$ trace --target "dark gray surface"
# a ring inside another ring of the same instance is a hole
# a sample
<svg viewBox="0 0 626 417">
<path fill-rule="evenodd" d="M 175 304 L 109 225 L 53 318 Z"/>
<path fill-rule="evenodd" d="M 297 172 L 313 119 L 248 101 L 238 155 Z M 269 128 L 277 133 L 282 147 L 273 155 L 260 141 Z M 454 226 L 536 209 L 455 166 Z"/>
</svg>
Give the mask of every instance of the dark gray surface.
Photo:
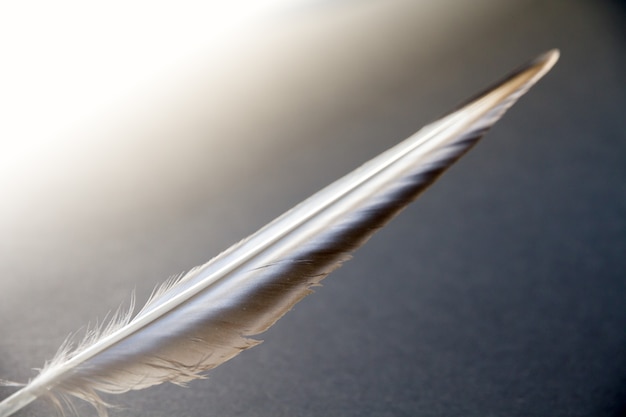
<svg viewBox="0 0 626 417">
<path fill-rule="evenodd" d="M 77 157 L 55 156 L 50 170 L 27 181 L 21 194 L 13 194 L 5 178 L 0 227 L 0 377 L 23 381 L 54 352 L 68 333 L 116 308 L 135 288 L 141 301 L 163 278 L 201 263 L 342 174 L 395 143 L 532 56 L 556 46 L 563 54 L 555 69 L 496 126 L 483 142 L 343 267 L 262 337 L 266 342 L 212 372 L 208 381 L 193 382 L 187 390 L 167 385 L 110 399 L 127 407 L 112 414 L 116 416 L 620 416 L 626 411 L 626 117 L 626 40 L 624 36 L 624 8 L 618 2 L 524 2 L 455 31 L 447 25 L 464 20 L 450 11 L 450 19 L 421 32 L 410 23 L 418 14 L 388 12 L 379 27 L 338 31 L 310 29 L 296 12 L 292 28 L 277 28 L 274 36 L 252 42 L 262 59 L 249 71 L 266 74 L 249 85 L 226 85 L 233 95 L 228 103 L 197 99 L 193 108 L 199 118 L 170 124 L 170 130 L 149 132 L 117 145 L 102 141 L 77 143 Z M 423 34 L 437 29 L 455 34 L 429 51 Z M 18 416 L 49 415 L 45 405 L 34 404 Z M 250 101 L 250 94 L 269 100 Z M 13 391 L 1 388 L 0 398 Z"/>
</svg>

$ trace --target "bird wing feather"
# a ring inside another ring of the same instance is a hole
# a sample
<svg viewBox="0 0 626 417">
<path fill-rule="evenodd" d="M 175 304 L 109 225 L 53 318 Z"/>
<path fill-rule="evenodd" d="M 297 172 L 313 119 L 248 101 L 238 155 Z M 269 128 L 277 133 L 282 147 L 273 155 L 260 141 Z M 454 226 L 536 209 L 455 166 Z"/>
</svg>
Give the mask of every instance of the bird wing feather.
<svg viewBox="0 0 626 417">
<path fill-rule="evenodd" d="M 0 403 L 0 417 L 8 416 L 38 397 L 49 397 L 59 406 L 71 397 L 83 399 L 95 406 L 101 416 L 106 416 L 108 405 L 97 392 L 122 393 L 168 382 L 183 385 L 260 342 L 253 337 L 264 332 L 304 297 L 312 292 L 312 288 L 349 258 L 351 253 L 413 200 L 445 170 L 475 144 L 512 104 L 552 67 L 558 57 L 558 51 L 550 51 L 521 68 L 505 80 L 462 107 L 423 128 L 415 134 L 314 195 L 252 235 L 205 264 L 167 282 L 154 292 L 147 304 L 133 317 L 131 312 L 115 314 L 105 327 L 89 331 L 83 341 L 75 345 L 70 341 L 64 344 L 56 355 L 28 385 Z"/>
</svg>

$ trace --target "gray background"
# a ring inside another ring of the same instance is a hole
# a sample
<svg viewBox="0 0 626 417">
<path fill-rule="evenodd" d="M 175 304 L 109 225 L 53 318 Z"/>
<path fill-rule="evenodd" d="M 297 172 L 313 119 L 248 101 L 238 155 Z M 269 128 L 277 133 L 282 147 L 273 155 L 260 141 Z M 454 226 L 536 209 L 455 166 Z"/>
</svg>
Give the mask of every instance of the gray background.
<svg viewBox="0 0 626 417">
<path fill-rule="evenodd" d="M 451 0 L 442 13 L 415 1 L 317 2 L 291 9 L 268 24 L 269 29 L 239 41 L 239 48 L 219 60 L 206 56 L 214 71 L 205 76 L 201 65 L 161 108 L 112 123 L 106 120 L 78 131 L 70 153 L 61 145 L 32 150 L 29 162 L 46 167 L 37 173 L 21 165 L 0 179 L 0 377 L 25 382 L 51 356 L 67 335 L 118 307 L 134 289 L 141 303 L 164 278 L 204 262 L 336 178 L 405 137 L 531 57 L 556 46 L 563 54 L 553 72 L 515 106 L 487 137 L 414 204 L 374 238 L 315 292 L 261 337 L 266 342 L 211 372 L 209 380 L 194 382 L 186 389 L 166 385 L 109 399 L 124 406 L 114 416 L 616 416 L 626 414 L 626 117 L 626 50 L 624 5 L 618 2 L 548 1 L 475 2 L 474 8 Z M 17 416 L 50 415 L 46 405 L 35 403 Z M 0 388 L 0 399 L 14 390 Z M 82 416 L 94 411 L 80 407 Z"/>
</svg>

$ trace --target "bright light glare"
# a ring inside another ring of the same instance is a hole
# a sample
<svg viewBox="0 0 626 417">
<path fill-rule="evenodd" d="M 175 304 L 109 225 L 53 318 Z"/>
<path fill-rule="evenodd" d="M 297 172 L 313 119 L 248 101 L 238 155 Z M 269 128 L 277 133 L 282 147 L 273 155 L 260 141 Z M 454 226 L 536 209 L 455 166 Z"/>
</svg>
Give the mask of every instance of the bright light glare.
<svg viewBox="0 0 626 417">
<path fill-rule="evenodd" d="M 252 19 L 280 7 L 286 0 L 172 1 L 114 1 L 102 2 L 33 0 L 35 1 L 0 2 L 0 162 L 5 161 L 18 149 L 29 145 L 34 146 L 58 137 L 81 122 L 95 117 L 104 108 L 121 103 L 136 90 L 162 80 L 182 65 L 187 65 L 210 48 L 242 33 Z"/>
</svg>

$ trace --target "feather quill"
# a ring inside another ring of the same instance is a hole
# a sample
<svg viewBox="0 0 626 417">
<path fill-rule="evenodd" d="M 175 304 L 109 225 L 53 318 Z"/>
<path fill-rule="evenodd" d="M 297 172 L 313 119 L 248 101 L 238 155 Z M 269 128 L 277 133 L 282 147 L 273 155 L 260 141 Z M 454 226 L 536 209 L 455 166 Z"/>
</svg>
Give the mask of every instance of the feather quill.
<svg viewBox="0 0 626 417">
<path fill-rule="evenodd" d="M 107 415 L 108 404 L 97 393 L 122 393 L 168 382 L 183 385 L 260 342 L 252 337 L 265 331 L 304 297 L 312 292 L 311 288 L 339 266 L 378 229 L 398 213 L 466 151 L 498 120 L 509 107 L 548 71 L 558 59 L 558 50 L 553 50 L 542 55 L 518 70 L 497 85 L 446 116 L 425 127 L 409 138 L 314 195 L 252 235 L 203 265 L 182 276 L 171 279 L 155 291 L 145 306 L 133 318 L 130 312 L 116 314 L 105 327 L 88 332 L 82 342 L 75 346 L 69 340 L 60 348 L 57 354 L 30 383 L 0 403 L 0 417 L 7 417 L 39 397 L 47 397 L 60 408 L 64 404 L 71 406 L 71 396 L 90 402 L 102 417 Z"/>
</svg>

